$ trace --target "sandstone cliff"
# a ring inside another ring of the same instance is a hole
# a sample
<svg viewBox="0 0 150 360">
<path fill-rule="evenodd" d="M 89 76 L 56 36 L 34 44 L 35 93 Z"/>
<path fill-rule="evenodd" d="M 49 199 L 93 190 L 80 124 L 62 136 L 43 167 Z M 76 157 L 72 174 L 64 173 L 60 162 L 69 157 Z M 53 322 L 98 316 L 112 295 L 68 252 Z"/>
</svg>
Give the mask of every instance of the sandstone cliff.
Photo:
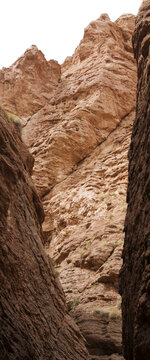
<svg viewBox="0 0 150 360">
<path fill-rule="evenodd" d="M 135 57 L 137 61 L 138 73 L 137 101 L 136 110 L 136 117 L 133 128 L 132 137 L 129 154 L 129 180 L 127 196 L 128 206 L 125 224 L 125 241 L 123 253 L 123 265 L 121 273 L 121 287 L 122 299 L 123 321 L 123 338 L 125 359 L 130 360 L 147 360 L 150 355 L 150 158 L 149 154 L 150 146 L 150 82 L 149 76 L 150 62 L 149 53 L 150 35 L 149 31 L 150 19 L 150 1 L 144 1 L 141 7 L 136 21 L 136 25 L 133 38 L 133 44 Z"/>
<path fill-rule="evenodd" d="M 125 203 L 127 176 L 127 157 L 131 128 L 134 117 L 136 82 L 136 68 L 131 45 L 131 37 L 134 26 L 134 16 L 123 16 L 113 24 L 107 15 L 103 15 L 96 21 L 91 23 L 85 30 L 83 39 L 72 57 L 66 60 L 62 67 L 62 77 L 50 105 L 47 105 L 31 118 L 27 125 L 23 130 L 23 137 L 35 158 L 33 178 L 43 203 L 46 217 L 43 226 L 47 253 L 52 257 L 55 265 L 60 274 L 60 279 L 64 289 L 69 307 L 74 317 L 86 339 L 90 354 L 99 358 L 115 353 L 121 354 L 121 324 L 120 301 L 118 294 L 118 275 L 121 264 L 121 254 L 123 239 L 123 226 L 126 207 Z"/>
<path fill-rule="evenodd" d="M 123 227 L 126 208 L 126 191 L 128 162 L 127 157 L 135 106 L 136 80 L 136 67 L 132 52 L 131 38 L 134 27 L 134 16 L 130 15 L 121 16 L 115 23 L 111 22 L 107 14 L 103 14 L 100 18 L 90 24 L 85 30 L 84 36 L 72 57 L 67 58 L 61 68 L 61 77 L 57 75 L 54 80 L 53 90 L 46 89 L 47 96 L 46 105 L 42 103 L 39 111 L 35 113 L 27 98 L 20 112 L 14 111 L 10 99 L 6 95 L 7 110 L 23 117 L 34 114 L 28 118 L 27 122 L 22 131 L 23 138 L 35 159 L 35 163 L 33 171 L 33 179 L 44 206 L 45 218 L 43 226 L 44 236 L 43 241 L 47 252 L 57 271 L 65 293 L 69 310 L 79 326 L 82 333 L 87 341 L 87 346 L 92 359 L 122 359 L 120 298 L 118 294 L 118 275 L 121 265 L 121 256 L 123 240 Z M 38 82 L 35 70 L 35 75 L 33 79 L 33 90 Z M 27 87 L 30 80 L 30 67 L 28 69 Z M 44 86 L 45 78 L 41 76 L 40 83 Z M 33 49 L 29 49 L 27 53 L 32 55 Z M 3 69 L 4 74 L 12 71 Z M 34 61 L 34 57 L 31 68 L 35 68 Z M 49 62 L 43 60 L 48 68 Z M 25 62 L 22 57 L 18 62 Z M 60 74 L 59 66 L 56 72 Z M 37 57 L 41 56 L 37 50 Z M 25 74 L 23 69 L 22 79 Z"/>
<path fill-rule="evenodd" d="M 85 348 L 84 341 L 80 333 L 78 328 L 68 314 L 62 289 L 50 262 L 44 251 L 41 240 L 42 234 L 41 227 L 44 217 L 43 210 L 30 176 L 33 164 L 33 159 L 23 144 L 14 125 L 0 109 L 0 142 L 1 146 L 0 159 L 0 272 L 0 356 L 1 360 L 10 360 L 33 359 L 37 360 L 76 359 L 87 359 L 87 352 Z"/>
<path fill-rule="evenodd" d="M 23 56 L 16 61 L 13 65 L 8 68 L 3 68 L 0 72 L 0 103 L 3 109 L 13 114 L 27 118 L 35 113 L 46 104 L 49 102 L 56 87 L 60 78 L 61 72 L 60 66 L 57 62 L 52 60 L 47 62 L 42 52 L 38 50 L 36 46 L 33 46 L 25 52 Z"/>
</svg>

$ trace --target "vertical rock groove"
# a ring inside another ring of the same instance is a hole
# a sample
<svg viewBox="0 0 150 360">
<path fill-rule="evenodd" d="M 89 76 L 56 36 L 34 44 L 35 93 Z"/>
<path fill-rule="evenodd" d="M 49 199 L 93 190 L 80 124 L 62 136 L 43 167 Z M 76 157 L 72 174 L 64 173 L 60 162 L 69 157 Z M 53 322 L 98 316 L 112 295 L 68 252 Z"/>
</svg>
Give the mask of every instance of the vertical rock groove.
<svg viewBox="0 0 150 360">
<path fill-rule="evenodd" d="M 86 351 L 83 338 L 74 322 L 68 314 L 63 292 L 49 260 L 44 251 L 41 240 L 42 236 L 41 224 L 44 218 L 43 210 L 30 176 L 33 164 L 33 159 L 22 142 L 14 126 L 0 109 L 0 142 L 1 146 L 0 153 L 0 360 L 38 360 L 87 359 L 87 351 Z"/>
<path fill-rule="evenodd" d="M 122 295 L 123 329 L 123 333 L 124 355 L 126 360 L 148 360 L 150 352 L 150 120 L 150 60 L 149 52 L 150 36 L 150 1 L 144 1 L 141 6 L 136 20 L 136 24 L 133 36 L 133 45 L 135 57 L 137 62 L 138 74 L 136 116 L 133 127 L 131 142 L 129 153 L 129 171 L 127 197 L 128 206 L 125 224 L 125 240 L 123 254 L 123 266 L 121 272 L 121 284 L 120 288 Z"/>
</svg>

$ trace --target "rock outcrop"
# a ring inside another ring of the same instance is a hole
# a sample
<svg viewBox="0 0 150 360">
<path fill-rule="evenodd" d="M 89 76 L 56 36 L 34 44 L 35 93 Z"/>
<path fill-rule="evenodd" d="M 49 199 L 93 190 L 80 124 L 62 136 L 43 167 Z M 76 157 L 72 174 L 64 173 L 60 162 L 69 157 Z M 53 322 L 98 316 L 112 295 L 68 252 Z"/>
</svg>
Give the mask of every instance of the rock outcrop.
<svg viewBox="0 0 150 360">
<path fill-rule="evenodd" d="M 41 109 L 28 119 L 27 123 L 22 130 L 22 135 L 35 159 L 33 174 L 33 179 L 44 207 L 45 219 L 43 226 L 44 236 L 43 240 L 47 254 L 50 256 L 61 281 L 66 297 L 70 313 L 74 318 L 87 342 L 87 347 L 91 355 L 91 360 L 122 359 L 120 297 L 118 293 L 118 276 L 121 265 L 121 257 L 123 241 L 123 228 L 126 205 L 127 168 L 128 168 L 127 154 L 135 111 L 136 81 L 136 64 L 133 57 L 131 40 L 135 19 L 133 15 L 123 15 L 115 23 L 111 22 L 107 14 L 103 14 L 100 18 L 90 24 L 85 30 L 84 36 L 72 57 L 67 58 L 61 68 L 61 79 L 57 79 L 55 88 L 51 94 L 51 98 Z"/>
<path fill-rule="evenodd" d="M 131 37 L 134 26 L 134 17 L 130 15 L 119 18 L 116 23 L 112 23 L 107 15 L 103 15 L 96 21 L 91 23 L 85 30 L 83 39 L 72 57 L 66 60 L 62 67 L 62 75 L 51 104 L 47 105 L 31 118 L 23 130 L 23 138 L 29 147 L 35 159 L 33 178 L 44 206 L 45 214 L 45 220 L 43 225 L 45 246 L 47 253 L 52 257 L 60 277 L 70 310 L 86 339 L 89 353 L 99 359 L 112 354 L 121 354 L 121 322 L 120 299 L 118 293 L 118 275 L 121 265 L 121 255 L 123 240 L 123 226 L 126 207 L 125 199 L 127 179 L 127 154 L 134 115 L 136 84 L 136 67 L 132 52 Z"/>
<path fill-rule="evenodd" d="M 129 181 L 127 195 L 128 206 L 125 224 L 125 240 L 123 254 L 123 265 L 121 273 L 121 286 L 122 300 L 123 322 L 123 333 L 124 355 L 126 360 L 148 360 L 150 352 L 150 152 L 150 81 L 150 58 L 149 54 L 150 34 L 149 28 L 150 22 L 150 1 L 144 1 L 139 11 L 136 23 L 133 39 L 134 54 L 137 62 L 138 72 L 137 102 L 136 109 L 136 117 L 134 122 L 131 142 L 129 154 Z"/>
<path fill-rule="evenodd" d="M 41 242 L 42 234 L 41 227 L 44 217 L 43 209 L 30 176 L 33 164 L 33 159 L 23 144 L 17 130 L 10 120 L 6 117 L 4 113 L 0 110 L 0 201 L 0 274 L 0 356 L 1 360 L 14 360 L 29 359 L 42 360 L 83 359 L 87 360 L 87 353 L 82 335 L 80 333 L 78 328 L 68 314 L 63 292 L 50 260 L 45 253 Z"/>
<path fill-rule="evenodd" d="M 95 149 L 97 145 L 101 143 L 106 139 L 110 132 L 114 130 L 119 123 L 121 119 L 131 111 L 135 105 L 135 64 L 131 48 L 131 37 L 134 26 L 134 16 L 130 15 L 123 19 L 118 19 L 117 23 L 112 23 L 106 15 L 102 15 L 97 21 L 91 23 L 85 30 L 84 37 L 72 58 L 68 67 L 64 64 L 62 67 L 62 75 L 60 84 L 57 88 L 51 104 L 44 107 L 30 119 L 24 131 L 23 137 L 35 157 L 35 163 L 33 177 L 40 196 L 45 196 L 45 194 L 53 188 L 55 184 L 63 181 L 71 172 L 75 170 L 78 164 Z M 128 30 L 125 28 L 129 18 L 129 25 Z M 85 57 L 85 48 L 88 52 Z"/>
<path fill-rule="evenodd" d="M 24 118 L 28 118 L 35 113 L 50 101 L 60 79 L 61 74 L 61 70 L 60 66 L 56 61 L 52 60 L 48 62 L 41 51 L 40 52 L 34 44 L 33 46 L 26 51 L 23 56 L 18 59 L 13 65 L 8 68 L 3 68 L 0 72 L 0 103 L 4 110 Z"/>
</svg>

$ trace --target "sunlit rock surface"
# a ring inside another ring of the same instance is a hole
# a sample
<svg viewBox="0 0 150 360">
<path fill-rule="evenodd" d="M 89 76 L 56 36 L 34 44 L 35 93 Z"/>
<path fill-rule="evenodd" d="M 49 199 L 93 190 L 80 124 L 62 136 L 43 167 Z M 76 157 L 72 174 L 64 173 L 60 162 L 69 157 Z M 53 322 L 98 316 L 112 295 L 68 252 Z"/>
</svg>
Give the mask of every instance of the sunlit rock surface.
<svg viewBox="0 0 150 360">
<path fill-rule="evenodd" d="M 135 18 L 131 15 L 123 15 L 115 23 L 111 22 L 107 14 L 103 14 L 85 29 L 84 36 L 72 57 L 68 57 L 61 67 L 61 79 L 58 75 L 53 91 L 47 93 L 51 96 L 45 106 L 28 119 L 26 125 L 22 130 L 22 136 L 29 148 L 35 159 L 33 177 L 38 193 L 42 200 L 45 213 L 45 220 L 43 225 L 44 235 L 44 243 L 47 254 L 51 257 L 65 292 L 69 310 L 75 319 L 87 341 L 87 347 L 91 355 L 91 359 L 122 359 L 121 332 L 121 314 L 120 297 L 118 293 L 118 275 L 121 265 L 124 220 L 126 209 L 126 192 L 128 163 L 127 156 L 135 110 L 136 76 L 136 66 L 132 51 L 131 37 L 134 29 Z"/>
<path fill-rule="evenodd" d="M 11 113 L 27 119 L 36 112 L 49 102 L 51 98 L 53 93 L 57 86 L 61 75 L 61 71 L 60 66 L 57 62 L 52 60 L 48 62 L 45 58 L 42 52 L 34 45 L 26 51 L 13 65 L 8 68 L 3 68 L 0 72 L 0 103 L 3 109 Z"/>
</svg>

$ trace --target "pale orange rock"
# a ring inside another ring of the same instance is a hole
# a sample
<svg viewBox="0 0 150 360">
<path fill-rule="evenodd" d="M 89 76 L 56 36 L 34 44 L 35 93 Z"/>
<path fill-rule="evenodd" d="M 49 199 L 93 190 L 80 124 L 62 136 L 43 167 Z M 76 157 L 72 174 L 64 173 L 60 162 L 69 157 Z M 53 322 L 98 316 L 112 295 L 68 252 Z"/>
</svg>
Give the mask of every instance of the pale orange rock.
<svg viewBox="0 0 150 360">
<path fill-rule="evenodd" d="M 129 42 L 129 39 L 125 40 L 121 26 L 111 22 L 106 15 L 93 22 L 85 29 L 85 33 L 83 39 L 71 59 L 71 63 L 65 72 L 62 65 L 62 74 L 61 81 L 56 89 L 51 105 L 47 105 L 32 117 L 24 130 L 23 137 L 35 157 L 35 164 L 33 177 L 40 195 L 43 196 L 57 183 L 61 182 L 76 168 L 77 164 L 89 154 L 99 144 L 104 141 L 112 130 L 116 128 L 122 118 L 133 109 L 135 105 L 136 73 L 135 62 L 132 54 L 126 46 Z M 134 16 L 129 16 L 129 26 L 128 37 L 130 37 L 130 47 L 131 45 L 131 34 L 134 24 Z M 92 53 L 83 58 L 84 47 Z"/>
<path fill-rule="evenodd" d="M 136 86 L 136 67 L 132 51 L 131 38 L 135 19 L 134 15 L 123 15 L 115 23 L 111 22 L 107 14 L 103 14 L 85 29 L 84 36 L 72 57 L 67 58 L 61 68 L 61 78 L 57 78 L 56 84 L 47 104 L 31 117 L 22 131 L 23 138 L 35 159 L 33 178 L 45 209 L 45 220 L 43 225 L 45 248 L 48 255 L 52 258 L 65 292 L 69 308 L 87 341 L 87 347 L 91 355 L 91 359 L 122 359 L 121 352 L 121 323 L 120 300 L 118 293 L 118 275 L 121 265 L 121 255 L 123 240 L 123 227 L 126 208 L 126 191 L 128 162 L 127 155 L 132 125 L 134 117 Z M 54 75 L 58 68 L 52 62 Z"/>
<path fill-rule="evenodd" d="M 103 356 L 115 353 L 117 359 L 121 359 L 121 322 L 120 299 L 118 292 L 118 275 L 121 265 L 121 255 L 124 235 L 123 230 L 124 218 L 126 210 L 126 191 L 128 162 L 127 155 L 132 124 L 134 117 L 136 82 L 136 68 L 132 52 L 131 37 L 134 26 L 134 17 L 130 15 L 122 16 L 113 24 L 105 13 L 96 21 L 91 23 L 85 30 L 83 39 L 72 57 L 68 58 L 62 66 L 62 74 L 61 81 L 55 92 L 53 101 L 30 119 L 23 133 L 24 138 L 35 158 L 35 164 L 33 176 L 39 193 L 42 198 L 45 211 L 45 221 L 43 227 L 45 235 L 45 245 L 47 253 L 54 259 L 65 292 L 69 307 L 87 341 L 87 346 L 90 353 L 99 359 Z"/>
<path fill-rule="evenodd" d="M 87 341 L 88 350 L 92 354 L 109 354 L 109 352 L 121 354 L 121 321 L 120 298 L 118 294 L 118 275 L 122 263 L 121 255 L 124 236 L 123 231 L 126 208 L 126 196 L 127 174 L 128 164 L 127 159 L 127 155 L 132 125 L 135 114 L 134 110 L 124 118 L 116 129 L 109 135 L 107 140 L 100 145 L 79 165 L 77 169 L 62 182 L 56 185 L 50 193 L 43 198 L 43 203 L 45 210 L 45 220 L 43 228 L 45 235 L 45 247 L 47 252 L 53 259 L 66 295 L 67 301 L 74 317 L 78 324 Z"/>
<path fill-rule="evenodd" d="M 52 94 L 57 86 L 60 78 L 61 72 L 60 66 L 57 62 L 52 60 L 47 62 L 42 52 L 34 45 L 25 52 L 23 56 L 18 59 L 13 65 L 8 68 L 3 68 L 0 72 L 0 103 L 4 110 L 16 115 L 26 118 L 35 113 L 46 104 L 50 101 Z"/>
</svg>

